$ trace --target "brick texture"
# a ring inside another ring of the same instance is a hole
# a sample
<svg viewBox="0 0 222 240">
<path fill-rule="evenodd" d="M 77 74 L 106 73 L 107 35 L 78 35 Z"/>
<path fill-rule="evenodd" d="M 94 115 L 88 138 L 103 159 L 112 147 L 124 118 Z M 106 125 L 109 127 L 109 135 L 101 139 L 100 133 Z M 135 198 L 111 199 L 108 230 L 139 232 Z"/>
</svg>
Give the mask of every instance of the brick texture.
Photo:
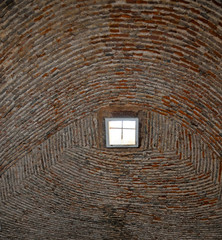
<svg viewBox="0 0 222 240">
<path fill-rule="evenodd" d="M 222 103 L 221 91 L 222 87 L 221 69 L 222 55 L 222 5 L 220 0 L 97 0 L 85 0 L 79 1 L 61 0 L 2 0 L 0 6 L 0 239 L 49 239 L 102 240 L 203 239 L 218 240 L 222 238 Z M 126 112 L 138 108 L 140 123 L 140 146 L 136 149 L 105 149 L 104 118 L 107 113 L 112 112 L 115 107 Z"/>
</svg>

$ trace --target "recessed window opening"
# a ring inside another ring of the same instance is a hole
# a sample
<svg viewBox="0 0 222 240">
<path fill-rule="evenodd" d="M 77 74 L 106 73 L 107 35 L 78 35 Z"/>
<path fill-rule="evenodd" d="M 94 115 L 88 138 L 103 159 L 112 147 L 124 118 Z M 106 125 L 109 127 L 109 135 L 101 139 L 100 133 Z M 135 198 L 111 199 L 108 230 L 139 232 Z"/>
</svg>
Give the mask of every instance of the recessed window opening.
<svg viewBox="0 0 222 240">
<path fill-rule="evenodd" d="M 105 119 L 106 127 L 106 146 L 109 147 L 138 147 L 138 118 L 107 118 Z"/>
</svg>

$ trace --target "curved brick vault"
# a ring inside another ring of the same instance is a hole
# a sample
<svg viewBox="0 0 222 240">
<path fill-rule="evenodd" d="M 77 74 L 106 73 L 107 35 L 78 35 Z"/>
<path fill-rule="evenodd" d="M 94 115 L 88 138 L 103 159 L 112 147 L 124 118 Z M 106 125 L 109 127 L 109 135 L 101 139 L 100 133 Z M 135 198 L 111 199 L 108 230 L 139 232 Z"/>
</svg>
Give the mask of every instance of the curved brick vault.
<svg viewBox="0 0 222 240">
<path fill-rule="evenodd" d="M 222 169 L 221 92 L 222 88 L 221 71 L 222 41 L 222 7 L 221 0 L 89 0 L 85 1 L 69 0 L 3 0 L 0 4 L 0 185 L 0 239 L 104 239 L 209 239 L 222 239 Z M 135 149 L 105 149 L 104 117 L 114 114 L 130 114 L 139 115 L 140 123 L 140 147 Z"/>
</svg>

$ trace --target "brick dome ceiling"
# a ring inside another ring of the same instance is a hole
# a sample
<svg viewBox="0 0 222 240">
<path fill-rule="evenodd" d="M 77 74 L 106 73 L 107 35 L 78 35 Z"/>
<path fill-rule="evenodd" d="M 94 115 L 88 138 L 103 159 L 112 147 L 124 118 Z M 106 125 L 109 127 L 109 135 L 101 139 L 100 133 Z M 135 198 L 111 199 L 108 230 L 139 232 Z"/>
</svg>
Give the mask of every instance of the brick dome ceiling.
<svg viewBox="0 0 222 240">
<path fill-rule="evenodd" d="M 222 138 L 221 123 L 222 89 L 221 68 L 222 46 L 222 0 L 89 0 L 85 1 L 55 0 L 20 0 L 3 0 L 0 4 L 0 188 L 0 239 L 74 239 L 79 240 L 98 239 L 168 239 L 222 239 Z M 132 116 L 139 118 L 139 147 L 132 149 L 107 149 L 105 144 L 104 117 Z"/>
</svg>

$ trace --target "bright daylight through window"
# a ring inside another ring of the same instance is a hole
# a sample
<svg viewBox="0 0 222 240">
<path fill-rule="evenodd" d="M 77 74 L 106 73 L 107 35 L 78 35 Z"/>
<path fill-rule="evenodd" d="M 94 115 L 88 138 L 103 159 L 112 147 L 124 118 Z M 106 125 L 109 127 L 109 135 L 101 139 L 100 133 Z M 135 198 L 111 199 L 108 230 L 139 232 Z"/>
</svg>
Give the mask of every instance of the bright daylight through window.
<svg viewBox="0 0 222 240">
<path fill-rule="evenodd" d="M 138 118 L 107 118 L 105 119 L 106 127 L 106 146 L 109 147 L 138 147 Z"/>
</svg>

